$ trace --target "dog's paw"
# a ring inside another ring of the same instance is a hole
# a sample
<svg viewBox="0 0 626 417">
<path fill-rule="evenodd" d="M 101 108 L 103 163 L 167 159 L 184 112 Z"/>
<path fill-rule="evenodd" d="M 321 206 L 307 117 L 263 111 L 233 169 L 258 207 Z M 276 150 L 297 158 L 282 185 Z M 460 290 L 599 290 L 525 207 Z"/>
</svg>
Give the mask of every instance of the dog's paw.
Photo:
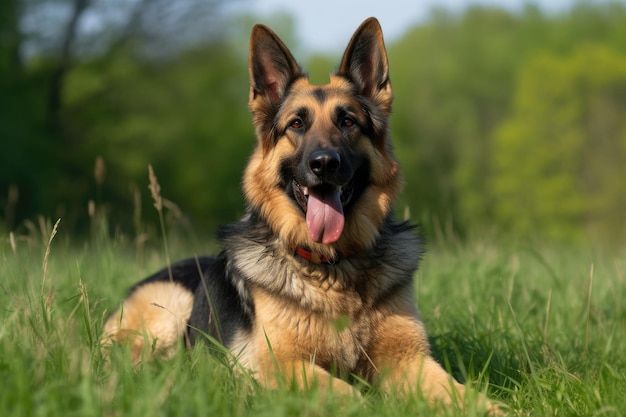
<svg viewBox="0 0 626 417">
<path fill-rule="evenodd" d="M 486 408 L 486 416 L 491 417 L 504 417 L 508 416 L 508 407 L 504 404 L 497 402 L 492 401 L 487 399 Z"/>
</svg>

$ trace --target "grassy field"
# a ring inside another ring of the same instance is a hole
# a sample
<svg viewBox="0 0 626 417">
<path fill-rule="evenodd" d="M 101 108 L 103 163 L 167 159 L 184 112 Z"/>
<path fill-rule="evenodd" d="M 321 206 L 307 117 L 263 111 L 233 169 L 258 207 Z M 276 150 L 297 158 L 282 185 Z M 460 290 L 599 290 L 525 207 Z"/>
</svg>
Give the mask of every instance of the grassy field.
<svg viewBox="0 0 626 417">
<path fill-rule="evenodd" d="M 80 245 L 64 235 L 62 225 L 51 243 L 51 224 L 26 236 L 0 235 L 0 409 L 3 416 L 297 416 L 392 416 L 431 415 L 420 398 L 399 399 L 370 389 L 364 401 L 319 394 L 314 390 L 303 394 L 288 390 L 261 390 L 248 375 L 233 371 L 219 355 L 212 355 L 202 348 L 181 352 L 168 362 L 152 361 L 132 367 L 126 350 L 116 349 L 109 360 L 103 359 L 98 342 L 103 319 L 120 301 L 128 287 L 139 278 L 164 265 L 166 257 L 159 245 L 138 248 L 125 238 L 100 238 Z M 620 416 L 626 413 L 626 252 L 588 247 L 544 246 L 530 243 L 505 245 L 487 241 L 464 244 L 431 245 L 416 278 L 416 297 L 431 338 L 434 356 L 459 379 L 468 382 L 509 407 L 511 416 Z M 173 238 L 169 245 L 172 260 L 206 251 L 211 245 L 179 245 Z M 478 415 L 470 406 L 469 411 L 449 410 L 437 415 Z"/>
</svg>

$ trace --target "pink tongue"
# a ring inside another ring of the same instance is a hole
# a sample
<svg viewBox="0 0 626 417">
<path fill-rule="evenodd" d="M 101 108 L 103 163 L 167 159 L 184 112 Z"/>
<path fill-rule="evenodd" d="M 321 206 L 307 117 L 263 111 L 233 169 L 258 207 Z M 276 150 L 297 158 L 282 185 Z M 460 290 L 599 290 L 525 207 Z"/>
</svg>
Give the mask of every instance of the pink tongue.
<svg viewBox="0 0 626 417">
<path fill-rule="evenodd" d="M 340 199 L 340 193 L 339 188 L 332 189 L 318 190 L 310 189 L 306 215 L 306 219 L 309 235 L 312 240 L 319 243 L 327 244 L 335 242 L 340 238 L 344 225 L 344 218 L 342 205 Z"/>
</svg>

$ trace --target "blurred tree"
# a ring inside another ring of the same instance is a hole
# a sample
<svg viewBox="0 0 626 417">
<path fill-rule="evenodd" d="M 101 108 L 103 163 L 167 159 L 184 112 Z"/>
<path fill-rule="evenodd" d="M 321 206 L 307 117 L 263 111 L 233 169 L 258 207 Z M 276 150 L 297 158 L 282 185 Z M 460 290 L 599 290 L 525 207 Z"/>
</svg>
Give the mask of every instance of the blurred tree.
<svg viewBox="0 0 626 417">
<path fill-rule="evenodd" d="M 43 199 L 40 193 L 29 192 L 37 187 L 39 172 L 33 172 L 33 166 L 40 167 L 41 174 L 46 178 L 51 174 L 50 166 L 40 155 L 51 154 L 48 143 L 43 140 L 46 134 L 45 117 L 45 98 L 47 81 L 44 75 L 38 72 L 32 72 L 27 69 L 22 48 L 24 35 L 19 27 L 24 5 L 18 0 L 9 0 L 0 3 L 0 141 L 2 148 L 0 155 L 0 204 L 6 222 L 0 222 L 0 231 L 5 223 L 11 228 L 24 218 L 23 213 L 34 214 L 28 209 L 39 204 Z"/>
<path fill-rule="evenodd" d="M 460 17 L 440 9 L 435 9 L 428 23 L 416 28 L 398 43 L 390 47 L 392 79 L 397 92 L 394 108 L 393 134 L 409 185 L 406 189 L 405 202 L 414 212 L 426 212 L 426 226 L 433 222 L 440 224 L 454 222 L 454 228 L 458 230 L 465 224 L 488 218 L 492 203 L 485 184 L 490 175 L 488 162 L 491 154 L 488 138 L 490 133 L 507 114 L 516 68 L 525 51 L 519 47 L 525 33 L 522 23 L 539 14 L 536 8 L 528 7 L 523 18 L 503 10 L 476 6 L 469 9 Z"/>
<path fill-rule="evenodd" d="M 604 46 L 588 44 L 565 56 L 546 53 L 533 57 L 523 69 L 517 89 L 512 113 L 494 136 L 494 148 L 492 192 L 495 197 L 495 221 L 519 234 L 541 233 L 553 238 L 580 239 L 589 232 L 622 239 L 626 232 L 626 121 L 623 116 L 626 112 L 626 56 Z"/>
<path fill-rule="evenodd" d="M 148 137 L 168 134 L 161 129 L 174 117 L 180 117 L 180 111 L 162 112 L 150 120 L 141 113 L 143 103 L 149 109 L 160 102 L 162 108 L 169 106 L 177 111 L 180 98 L 175 93 L 162 95 L 162 90 L 178 88 L 171 79 L 161 80 L 179 61 L 180 54 L 192 49 L 203 56 L 204 70 L 195 70 L 195 77 L 209 77 L 213 66 L 223 61 L 225 67 L 240 66 L 224 46 L 237 25 L 229 25 L 220 10 L 226 2 L 218 0 L 185 0 L 174 2 L 162 0 L 8 0 L 0 5 L 0 133 L 4 149 L 0 154 L 0 204 L 4 209 L 4 225 L 11 229 L 35 215 L 62 216 L 67 227 L 85 223 L 87 200 L 95 197 L 93 180 L 90 175 L 96 156 L 107 151 L 106 141 L 112 143 L 125 132 L 112 129 L 116 120 L 112 113 L 137 125 L 144 124 L 142 140 L 134 143 L 138 149 L 143 148 L 145 158 L 124 164 L 144 163 L 143 170 L 158 148 L 146 147 Z M 127 185 L 134 171 L 118 172 L 120 183 L 107 185 L 114 199 L 131 200 Z M 225 101 L 224 97 L 213 96 L 206 92 L 212 102 Z M 219 83 L 221 94 L 232 83 Z M 106 140 L 93 132 L 107 132 Z M 186 77 L 185 70 L 178 70 L 182 80 Z M 111 153 L 112 159 L 119 161 L 122 157 Z M 188 58 L 179 62 L 194 63 Z M 149 87 L 143 80 L 154 82 Z M 108 170 L 111 176 L 118 171 Z"/>
<path fill-rule="evenodd" d="M 505 165 L 493 163 L 504 149 L 505 143 L 495 147 L 492 138 L 515 109 L 514 95 L 519 94 L 519 74 L 535 55 L 550 52 L 561 54 L 572 53 L 586 43 L 612 45 L 615 50 L 626 50 L 626 6 L 620 2 L 578 3 L 570 11 L 557 15 L 544 15 L 537 6 L 528 5 L 519 13 L 511 13 L 497 8 L 473 6 L 459 15 L 436 8 L 427 22 L 416 27 L 398 42 L 389 46 L 393 85 L 396 92 L 392 133 L 408 184 L 402 201 L 426 227 L 430 236 L 436 232 L 430 228 L 441 229 L 447 227 L 455 233 L 484 232 L 485 228 L 501 230 L 494 220 L 495 210 L 501 210 L 502 195 L 492 187 L 494 174 L 500 176 Z M 511 207 L 519 221 L 531 221 L 524 206 Z M 509 176 L 516 179 L 516 167 L 511 164 Z M 626 191 L 615 189 L 615 193 L 623 198 Z M 553 108 L 544 106 L 545 118 Z M 570 223 L 570 230 L 578 227 L 577 223 Z"/>
<path fill-rule="evenodd" d="M 195 50 L 179 55 L 175 61 L 161 63 L 158 67 L 141 65 L 125 56 L 110 57 L 102 62 L 94 62 L 76 67 L 69 78 L 66 117 L 72 118 L 72 135 L 89 138 L 81 152 L 92 156 L 101 155 L 109 167 L 103 200 L 118 202 L 112 214 L 117 223 L 129 222 L 128 209 L 132 200 L 132 194 L 128 192 L 128 182 L 136 184 L 141 191 L 145 191 L 147 164 L 152 164 L 159 178 L 164 196 L 181 206 L 184 212 L 192 214 L 194 226 L 204 229 L 236 217 L 243 209 L 239 185 L 242 168 L 254 142 L 254 138 L 247 108 L 248 85 L 246 63 L 236 57 L 230 47 L 214 47 Z"/>
<path fill-rule="evenodd" d="M 254 141 L 247 108 L 247 43 L 254 16 L 225 17 L 225 0 L 6 0 L 0 3 L 0 141 L 0 228 L 12 229 L 33 216 L 63 217 L 65 228 L 88 225 L 87 201 L 94 199 L 112 223 L 126 230 L 132 221 L 137 228 L 139 215 L 130 216 L 140 190 L 147 208 L 146 165 L 154 165 L 165 197 L 177 203 L 197 229 L 204 231 L 241 213 L 240 173 Z M 395 100 L 391 132 L 407 183 L 402 201 L 431 236 L 445 224 L 450 233 L 469 233 L 490 228 L 520 234 L 539 232 L 559 239 L 580 236 L 580 227 L 616 235 L 623 232 L 625 192 L 621 179 L 624 175 L 624 102 L 622 67 L 626 41 L 626 5 L 617 1 L 576 3 L 571 9 L 550 16 L 531 4 L 516 13 L 495 7 L 472 6 L 458 14 L 435 8 L 428 19 L 388 46 Z M 316 55 L 303 62 L 315 83 L 324 83 L 338 59 Z M 278 14 L 267 21 L 301 58 L 292 18 Z M 93 178 L 93 163 L 100 156 L 106 165 L 106 177 Z"/>
</svg>

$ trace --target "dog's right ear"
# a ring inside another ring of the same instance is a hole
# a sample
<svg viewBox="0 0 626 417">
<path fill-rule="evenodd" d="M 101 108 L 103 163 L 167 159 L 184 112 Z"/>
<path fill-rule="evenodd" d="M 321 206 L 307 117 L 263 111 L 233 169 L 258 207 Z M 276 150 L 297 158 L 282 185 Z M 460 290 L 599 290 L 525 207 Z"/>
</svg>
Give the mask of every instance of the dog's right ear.
<svg viewBox="0 0 626 417">
<path fill-rule="evenodd" d="M 293 80 L 303 75 L 301 69 L 286 46 L 271 29 L 263 25 L 258 24 L 253 27 L 251 37 L 249 55 L 250 99 L 250 104 L 260 96 L 267 99 L 273 104 L 279 103 L 282 99 L 286 90 Z"/>
<path fill-rule="evenodd" d="M 278 107 L 291 83 L 298 78 L 304 76 L 299 66 L 287 47 L 272 30 L 263 25 L 257 24 L 252 30 L 249 53 L 249 70 L 250 84 L 249 107 L 252 113 L 257 136 L 265 151 L 271 149 L 277 139 L 273 124 Z"/>
</svg>

